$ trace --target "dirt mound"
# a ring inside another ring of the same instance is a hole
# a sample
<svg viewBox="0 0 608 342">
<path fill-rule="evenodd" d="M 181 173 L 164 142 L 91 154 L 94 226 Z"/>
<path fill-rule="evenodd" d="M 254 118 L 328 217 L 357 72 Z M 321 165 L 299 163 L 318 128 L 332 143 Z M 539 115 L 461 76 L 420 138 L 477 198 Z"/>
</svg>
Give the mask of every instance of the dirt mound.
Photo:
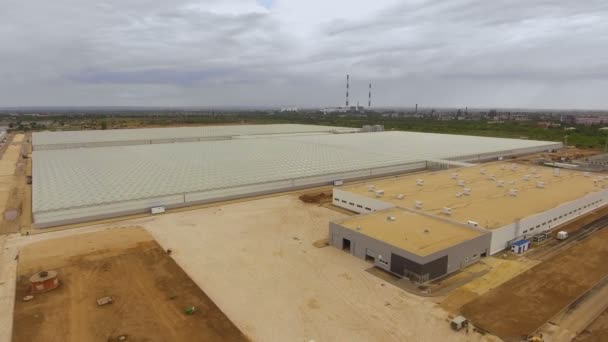
<svg viewBox="0 0 608 342">
<path fill-rule="evenodd" d="M 326 193 L 327 192 L 323 192 L 319 193 L 309 194 L 304 194 L 299 197 L 300 200 L 306 203 L 320 203 L 331 202 L 333 196 L 332 192 Z"/>
</svg>

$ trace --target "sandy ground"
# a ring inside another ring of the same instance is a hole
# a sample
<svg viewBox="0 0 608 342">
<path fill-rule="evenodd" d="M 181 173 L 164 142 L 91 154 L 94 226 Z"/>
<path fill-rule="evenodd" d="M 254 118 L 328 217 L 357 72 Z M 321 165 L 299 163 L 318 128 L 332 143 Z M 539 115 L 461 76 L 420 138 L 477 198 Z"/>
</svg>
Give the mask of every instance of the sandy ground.
<svg viewBox="0 0 608 342">
<path fill-rule="evenodd" d="M 18 272 L 21 280 L 18 286 L 15 312 L 13 341 L 115 341 L 119 335 L 128 335 L 130 341 L 247 341 L 245 337 L 159 246 L 145 230 L 140 228 L 119 228 L 39 242 L 27 246 L 21 250 Z M 36 295 L 31 302 L 19 300 L 29 293 L 28 275 L 47 269 L 57 269 L 62 285 L 56 290 Z M 104 296 L 112 296 L 115 303 L 98 308 L 94 300 Z M 192 304 L 199 310 L 193 315 L 189 316 L 182 311 Z"/>
<path fill-rule="evenodd" d="M 8 146 L 8 147 L 0 160 L 0 213 L 4 213 L 11 191 L 17 182 L 17 178 L 15 175 L 16 163 L 20 156 L 21 144 L 13 143 Z M 23 134 L 19 134 L 14 137 L 13 141 L 19 138 L 23 139 Z"/>
<path fill-rule="evenodd" d="M 505 260 L 498 257 L 488 257 L 483 259 L 477 264 L 465 269 L 466 272 L 473 272 L 477 269 L 482 270 L 488 270 L 488 272 L 482 276 L 469 282 L 449 293 L 446 297 L 441 300 L 441 307 L 454 314 L 458 314 L 462 306 L 506 282 L 538 264 L 539 261 L 529 259 L 524 257 L 520 257 L 514 260 Z"/>
<path fill-rule="evenodd" d="M 605 277 L 608 273 L 608 265 L 605 261 L 608 256 L 608 228 L 598 232 L 564 250 L 556 256 L 538 265 L 467 304 L 462 308 L 462 312 L 476 325 L 484 329 L 504 338 L 517 338 L 532 333 L 586 292 Z"/>
<path fill-rule="evenodd" d="M 247 336 L 256 341 L 468 341 L 494 340 L 489 336 L 453 332 L 449 327 L 447 313 L 430 300 L 412 295 L 364 271 L 371 265 L 332 247 L 316 248 L 311 244 L 327 235 L 328 221 L 345 215 L 314 204 L 304 204 L 293 194 L 202 209 L 129 220 L 121 224 L 143 226 L 153 235 L 162 246 L 173 250 L 172 256 L 186 272 Z M 57 233 L 70 234 L 65 231 Z"/>
<path fill-rule="evenodd" d="M 587 329 L 573 340 L 575 342 L 603 342 L 608 340 L 608 311 L 604 311 Z"/>
<path fill-rule="evenodd" d="M 565 342 L 572 341 L 578 334 L 582 339 L 595 329 L 589 327 L 587 331 L 586 328 L 604 312 L 608 309 L 608 279 L 606 279 L 597 286 L 586 294 L 581 300 L 577 301 L 555 317 L 540 330 L 547 342 Z M 608 334 L 604 333 L 604 338 L 608 340 Z"/>
</svg>

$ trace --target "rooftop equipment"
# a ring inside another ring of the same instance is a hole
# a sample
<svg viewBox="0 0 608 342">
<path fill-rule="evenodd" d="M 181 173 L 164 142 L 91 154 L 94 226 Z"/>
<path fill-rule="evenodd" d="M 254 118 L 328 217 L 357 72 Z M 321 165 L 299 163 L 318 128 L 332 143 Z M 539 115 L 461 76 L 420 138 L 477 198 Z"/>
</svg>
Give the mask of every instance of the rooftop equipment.
<svg viewBox="0 0 608 342">
<path fill-rule="evenodd" d="M 465 185 L 465 181 L 463 180 L 458 180 L 457 184 L 459 185 L 457 186 L 463 186 Z"/>
<path fill-rule="evenodd" d="M 545 182 L 540 181 L 536 183 L 536 187 L 539 188 L 545 188 Z"/>
<path fill-rule="evenodd" d="M 396 196 L 398 200 L 399 198 L 400 200 L 404 198 L 405 196 L 403 194 L 399 194 Z"/>
<path fill-rule="evenodd" d="M 377 197 L 382 197 L 384 194 L 384 190 L 379 190 L 375 191 L 376 198 Z"/>
<path fill-rule="evenodd" d="M 479 223 L 478 225 L 478 222 L 469 220 L 468 222 L 467 220 L 467 224 L 470 226 L 474 227 L 478 227 Z"/>
<path fill-rule="evenodd" d="M 495 181 L 496 177 L 494 175 L 490 175 L 489 177 L 488 175 L 488 179 L 494 181 Z"/>
<path fill-rule="evenodd" d="M 590 173 L 588 172 L 584 172 L 584 176 L 586 177 L 590 177 Z"/>
<path fill-rule="evenodd" d="M 468 195 L 467 196 L 471 195 L 471 189 L 469 188 L 464 188 L 463 191 L 464 191 L 464 195 Z"/>
<path fill-rule="evenodd" d="M 529 181 L 531 176 L 529 175 L 524 175 L 523 178 L 524 181 Z"/>
<path fill-rule="evenodd" d="M 487 170 L 486 172 L 486 169 L 480 169 L 480 174 L 486 174 Z"/>
<path fill-rule="evenodd" d="M 557 177 L 561 176 L 560 175 L 560 169 L 558 168 L 554 168 L 553 171 L 553 175 Z"/>
<path fill-rule="evenodd" d="M 415 208 L 417 209 L 421 209 L 423 206 L 423 202 L 419 201 L 415 201 Z"/>
<path fill-rule="evenodd" d="M 418 180 L 416 182 L 418 186 L 424 186 L 424 180 L 420 179 L 416 179 Z"/>
<path fill-rule="evenodd" d="M 504 187 L 505 183 L 505 182 L 501 180 L 502 181 L 498 181 L 497 184 L 498 187 Z"/>
<path fill-rule="evenodd" d="M 518 190 L 516 189 L 510 189 L 509 191 L 509 195 L 513 197 L 517 197 L 518 193 Z"/>
<path fill-rule="evenodd" d="M 568 232 L 564 231 L 559 231 L 561 232 L 558 232 L 556 237 L 558 241 L 559 240 L 564 240 L 568 238 Z"/>
<path fill-rule="evenodd" d="M 452 209 L 448 207 L 444 207 L 442 210 L 442 213 L 446 215 L 451 215 L 452 213 Z"/>
<path fill-rule="evenodd" d="M 458 178 L 458 174 L 456 173 L 452 173 L 451 175 L 451 179 L 457 179 Z"/>
<path fill-rule="evenodd" d="M 395 221 L 396 219 L 396 217 L 394 216 L 388 216 L 387 219 L 389 221 Z"/>
<path fill-rule="evenodd" d="M 375 186 L 373 185 L 368 185 L 367 188 L 369 192 L 374 192 L 375 188 Z"/>
<path fill-rule="evenodd" d="M 456 195 L 456 197 L 460 197 L 459 198 L 463 196 L 463 193 L 461 192 L 457 192 Z"/>
</svg>

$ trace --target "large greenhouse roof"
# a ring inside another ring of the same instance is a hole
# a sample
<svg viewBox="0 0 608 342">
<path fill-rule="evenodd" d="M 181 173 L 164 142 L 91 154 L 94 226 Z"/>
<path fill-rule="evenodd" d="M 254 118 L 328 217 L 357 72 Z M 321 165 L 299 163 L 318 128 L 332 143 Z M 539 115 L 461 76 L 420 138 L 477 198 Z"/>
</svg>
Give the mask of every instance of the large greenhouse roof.
<svg viewBox="0 0 608 342">
<path fill-rule="evenodd" d="M 457 159 L 457 157 L 497 153 L 512 154 L 558 148 L 560 143 L 534 141 L 402 132 L 329 134 L 302 136 L 283 135 L 246 139 L 85 148 L 37 150 L 33 154 L 33 203 L 34 221 L 42 212 L 50 220 L 61 220 L 61 211 L 70 211 L 70 217 L 87 216 L 87 210 L 98 214 L 104 210 L 91 208 L 114 205 L 114 211 L 128 207 L 130 202 L 145 206 L 142 201 L 169 196 L 175 205 L 202 199 L 244 195 L 245 189 L 264 189 L 267 193 L 274 189 L 316 184 L 334 179 L 366 177 L 415 168 L 410 166 L 431 159 Z M 152 201 L 161 205 L 163 201 Z"/>
</svg>

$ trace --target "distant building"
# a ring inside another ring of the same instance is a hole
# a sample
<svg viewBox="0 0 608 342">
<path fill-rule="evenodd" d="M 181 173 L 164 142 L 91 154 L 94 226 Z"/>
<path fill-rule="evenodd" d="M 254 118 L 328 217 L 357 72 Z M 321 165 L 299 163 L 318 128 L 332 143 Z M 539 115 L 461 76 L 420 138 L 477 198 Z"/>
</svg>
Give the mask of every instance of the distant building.
<svg viewBox="0 0 608 342">
<path fill-rule="evenodd" d="M 590 125 L 603 124 L 608 122 L 608 117 L 600 116 L 575 116 L 574 119 L 574 123 L 581 125 Z"/>
</svg>

